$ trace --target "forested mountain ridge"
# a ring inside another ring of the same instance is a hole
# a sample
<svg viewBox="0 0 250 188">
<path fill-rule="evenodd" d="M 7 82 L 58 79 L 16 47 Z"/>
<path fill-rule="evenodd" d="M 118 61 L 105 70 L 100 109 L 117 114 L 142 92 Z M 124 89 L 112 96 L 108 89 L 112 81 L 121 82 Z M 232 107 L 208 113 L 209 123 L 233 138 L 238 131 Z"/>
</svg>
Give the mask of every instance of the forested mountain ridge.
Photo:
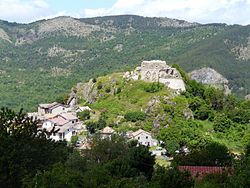
<svg viewBox="0 0 250 188">
<path fill-rule="evenodd" d="M 28 110 L 34 109 L 36 104 L 45 101 L 55 100 L 56 96 L 62 93 L 67 93 L 70 88 L 78 82 L 87 80 L 92 77 L 118 71 L 131 70 L 143 60 L 161 59 L 166 60 L 168 64 L 178 63 L 187 71 L 205 67 L 212 67 L 228 79 L 233 92 L 243 96 L 248 94 L 250 88 L 249 81 L 250 59 L 249 55 L 250 43 L 250 26 L 215 24 L 202 25 L 179 20 L 164 18 L 151 18 L 129 15 L 122 16 L 114 16 L 77 19 L 69 17 L 60 17 L 48 20 L 43 20 L 28 24 L 19 24 L 0 21 L 0 76 L 2 81 L 0 85 L 1 106 L 7 106 L 16 108 L 23 107 Z"/>
</svg>

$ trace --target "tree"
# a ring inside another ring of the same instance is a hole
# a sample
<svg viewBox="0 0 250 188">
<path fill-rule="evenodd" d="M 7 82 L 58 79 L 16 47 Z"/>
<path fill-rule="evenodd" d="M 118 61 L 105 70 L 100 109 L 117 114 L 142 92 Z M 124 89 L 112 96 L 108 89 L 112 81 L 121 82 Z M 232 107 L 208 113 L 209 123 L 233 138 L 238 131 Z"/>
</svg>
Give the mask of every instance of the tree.
<svg viewBox="0 0 250 188">
<path fill-rule="evenodd" d="M 173 188 L 190 188 L 194 186 L 194 180 L 193 180 L 188 172 L 180 172 L 178 169 L 174 168 L 165 168 L 158 166 L 157 166 L 152 178 L 151 186 L 149 187 L 162 188 L 166 188 L 164 187 Z"/>
<path fill-rule="evenodd" d="M 124 118 L 128 121 L 136 122 L 137 121 L 144 121 L 146 117 L 146 113 L 138 111 L 134 111 L 136 112 L 129 112 L 125 114 Z"/>
<path fill-rule="evenodd" d="M 137 169 L 142 173 L 144 174 L 146 178 L 150 180 L 152 176 L 154 168 L 155 161 L 155 157 L 154 156 L 153 157 L 151 152 L 149 152 L 148 147 L 141 145 L 137 146 L 139 147 L 131 147 L 129 150 L 127 158 L 128 162 L 131 166 L 132 168 L 136 168 Z"/>
<path fill-rule="evenodd" d="M 229 166 L 231 165 L 233 160 L 232 156 L 229 152 L 228 148 L 224 145 L 214 142 L 210 143 L 208 143 L 205 147 L 201 148 L 193 148 L 190 152 L 190 153 L 182 155 L 176 155 L 174 159 L 174 163 L 178 165 L 182 165 L 199 166 L 223 166 L 221 167 Z"/>
<path fill-rule="evenodd" d="M 90 119 L 90 111 L 88 110 L 83 110 L 85 111 L 77 112 L 77 116 L 80 120 L 84 121 L 85 120 Z"/>
<path fill-rule="evenodd" d="M 229 130 L 233 123 L 225 114 L 217 114 L 214 119 L 214 122 L 213 127 L 216 132 L 222 132 L 224 133 Z"/>
<path fill-rule="evenodd" d="M 0 111 L 0 154 L 1 152 L 0 161 L 0 187 L 21 187 L 22 179 L 26 177 L 35 175 L 38 170 L 44 170 L 48 169 L 58 162 L 66 160 L 67 156 L 71 151 L 71 149 L 66 147 L 66 143 L 62 142 L 55 142 L 46 138 L 54 132 L 47 132 L 38 128 L 37 124 L 38 122 L 26 116 L 21 110 L 19 113 L 15 113 L 15 112 L 6 108 L 2 108 Z"/>
</svg>

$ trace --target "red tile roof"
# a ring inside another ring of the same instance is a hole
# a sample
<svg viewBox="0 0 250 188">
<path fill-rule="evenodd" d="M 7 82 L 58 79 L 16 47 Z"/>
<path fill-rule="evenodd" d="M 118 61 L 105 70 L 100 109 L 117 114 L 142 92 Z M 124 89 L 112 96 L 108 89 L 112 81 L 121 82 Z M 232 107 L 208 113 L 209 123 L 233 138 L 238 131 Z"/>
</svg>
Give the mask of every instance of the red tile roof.
<svg viewBox="0 0 250 188">
<path fill-rule="evenodd" d="M 225 172 L 225 167 L 206 166 L 179 166 L 178 169 L 183 172 L 186 171 L 190 172 L 191 176 L 194 177 L 202 177 L 208 174 L 220 174 L 224 172 Z"/>
<path fill-rule="evenodd" d="M 49 120 L 52 121 L 54 123 L 59 126 L 62 126 L 70 121 L 66 120 L 61 117 L 56 117 Z"/>
</svg>

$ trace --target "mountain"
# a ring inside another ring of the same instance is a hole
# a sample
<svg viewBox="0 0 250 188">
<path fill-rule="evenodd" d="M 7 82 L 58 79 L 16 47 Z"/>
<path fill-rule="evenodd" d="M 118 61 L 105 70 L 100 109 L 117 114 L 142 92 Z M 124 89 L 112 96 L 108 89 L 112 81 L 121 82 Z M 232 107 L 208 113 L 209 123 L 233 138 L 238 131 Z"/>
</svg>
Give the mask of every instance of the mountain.
<svg viewBox="0 0 250 188">
<path fill-rule="evenodd" d="M 248 94 L 250 87 L 250 79 L 249 75 L 250 67 L 250 26 L 215 24 L 204 25 L 196 23 L 191 23 L 181 20 L 165 18 L 152 18 L 128 15 L 114 16 L 76 19 L 69 17 L 60 17 L 48 20 L 42 20 L 28 24 L 10 23 L 6 21 L 0 21 L 0 76 L 1 80 L 0 87 L 0 106 L 8 106 L 14 108 L 23 107 L 28 110 L 34 109 L 38 103 L 53 100 L 62 93 L 67 93 L 74 84 L 97 76 L 119 71 L 132 70 L 144 60 L 160 59 L 166 60 L 168 64 L 180 64 L 187 72 L 204 67 L 210 67 L 221 73 L 229 81 L 229 85 L 233 92 L 240 96 Z"/>
</svg>

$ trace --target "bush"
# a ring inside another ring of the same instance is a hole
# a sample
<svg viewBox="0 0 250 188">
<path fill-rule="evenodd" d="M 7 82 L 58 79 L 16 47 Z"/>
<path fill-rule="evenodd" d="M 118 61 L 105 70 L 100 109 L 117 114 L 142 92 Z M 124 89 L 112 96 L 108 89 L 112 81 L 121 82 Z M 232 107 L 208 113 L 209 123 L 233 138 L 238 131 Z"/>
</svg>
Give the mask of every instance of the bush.
<svg viewBox="0 0 250 188">
<path fill-rule="evenodd" d="M 99 83 L 97 87 L 98 90 L 102 89 L 103 87 L 101 83 Z"/>
<path fill-rule="evenodd" d="M 85 120 L 90 119 L 90 111 L 89 110 L 85 110 L 81 112 L 77 112 L 77 116 L 80 120 L 84 121 Z"/>
<path fill-rule="evenodd" d="M 76 135 L 71 137 L 71 142 L 72 144 L 76 144 L 76 143 L 78 140 L 78 136 Z"/>
<path fill-rule="evenodd" d="M 96 77 L 95 79 L 94 77 L 92 80 L 93 83 L 96 83 L 97 81 Z"/>
<path fill-rule="evenodd" d="M 157 82 L 158 83 L 153 82 L 155 83 L 147 83 L 144 87 L 144 91 L 151 93 L 154 93 L 159 91 L 162 90 L 163 86 L 164 88 L 164 84 Z"/>
<path fill-rule="evenodd" d="M 105 90 L 106 93 L 110 93 L 111 91 L 110 87 L 107 87 Z"/>
<path fill-rule="evenodd" d="M 146 117 L 146 113 L 138 111 L 134 111 L 136 112 L 129 112 L 125 114 L 124 118 L 128 121 L 136 122 L 137 121 L 144 121 Z"/>
<path fill-rule="evenodd" d="M 224 114 L 219 114 L 214 118 L 214 122 L 213 127 L 216 132 L 222 132 L 224 133 L 228 131 L 233 124 L 233 122 Z"/>
</svg>

